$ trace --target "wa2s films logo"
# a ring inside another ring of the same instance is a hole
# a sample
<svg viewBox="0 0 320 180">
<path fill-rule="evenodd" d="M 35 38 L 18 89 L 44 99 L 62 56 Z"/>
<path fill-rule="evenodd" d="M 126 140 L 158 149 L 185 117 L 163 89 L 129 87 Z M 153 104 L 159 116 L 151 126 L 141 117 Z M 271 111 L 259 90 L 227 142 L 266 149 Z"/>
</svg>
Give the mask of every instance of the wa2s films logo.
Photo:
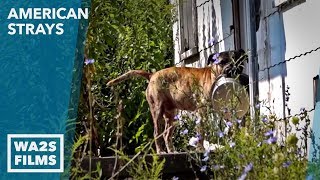
<svg viewBox="0 0 320 180">
<path fill-rule="evenodd" d="M 45 172 L 60 173 L 64 171 L 64 138 L 63 134 L 7 134 L 7 172 L 22 172 L 26 173 L 39 172 Z"/>
</svg>

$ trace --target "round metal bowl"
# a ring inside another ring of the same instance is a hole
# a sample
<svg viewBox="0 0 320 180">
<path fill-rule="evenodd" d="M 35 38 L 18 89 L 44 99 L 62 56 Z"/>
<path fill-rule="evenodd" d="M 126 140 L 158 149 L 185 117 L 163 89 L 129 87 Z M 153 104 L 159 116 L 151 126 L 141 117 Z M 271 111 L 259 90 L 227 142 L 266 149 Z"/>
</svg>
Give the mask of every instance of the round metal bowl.
<svg viewBox="0 0 320 180">
<path fill-rule="evenodd" d="M 225 116 L 226 119 L 230 119 L 232 115 L 236 115 L 237 119 L 242 117 L 248 112 L 249 108 L 249 96 L 247 91 L 244 86 L 239 83 L 236 79 L 231 78 L 227 78 L 221 75 L 213 85 L 211 99 L 214 111 L 219 112 L 223 112 Z"/>
</svg>

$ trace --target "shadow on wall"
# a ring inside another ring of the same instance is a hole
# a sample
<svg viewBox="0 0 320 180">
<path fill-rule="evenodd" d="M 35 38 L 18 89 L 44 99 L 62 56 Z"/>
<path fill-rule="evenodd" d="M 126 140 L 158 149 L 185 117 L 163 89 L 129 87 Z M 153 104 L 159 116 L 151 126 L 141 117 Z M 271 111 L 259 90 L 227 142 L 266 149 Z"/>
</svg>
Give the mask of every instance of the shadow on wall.
<svg viewBox="0 0 320 180">
<path fill-rule="evenodd" d="M 284 78 L 287 76 L 287 68 L 286 63 L 280 64 L 278 64 L 282 62 L 285 60 L 286 46 L 285 29 L 284 31 L 283 15 L 280 11 L 277 15 L 271 16 L 265 20 L 267 24 L 268 22 L 268 27 L 270 28 L 265 30 L 270 32 L 265 32 L 269 35 L 269 39 L 270 53 L 270 63 L 267 63 L 268 65 L 266 70 L 270 79 L 280 76 Z M 259 69 L 262 70 L 264 69 Z"/>
<path fill-rule="evenodd" d="M 285 30 L 284 29 L 283 15 L 281 11 L 274 10 L 273 3 L 270 1 L 263 1 L 256 4 L 259 5 L 259 11 L 258 12 L 262 14 L 259 19 L 260 19 L 259 28 L 257 32 L 257 50 L 259 58 L 258 60 L 259 64 L 259 69 L 260 75 L 264 76 L 266 77 L 262 79 L 270 80 L 279 77 L 285 78 L 287 75 L 287 68 L 285 63 L 279 64 L 285 60 L 286 46 Z M 258 9 L 258 7 L 255 8 Z"/>
<path fill-rule="evenodd" d="M 263 70 L 268 71 L 268 75 L 270 79 L 277 78 L 275 77 L 282 76 L 284 79 L 287 75 L 287 68 L 286 63 L 278 64 L 285 61 L 286 47 L 286 43 L 285 30 L 283 18 L 283 13 L 289 10 L 302 3 L 306 2 L 306 0 L 299 0 L 297 1 L 290 2 L 288 1 L 280 6 L 278 12 L 273 15 L 269 16 L 267 14 L 266 18 L 262 17 L 262 19 L 266 26 L 265 33 L 269 35 L 269 37 L 267 37 L 269 41 L 270 57 L 270 63 L 267 63 L 267 67 L 263 67 L 263 68 L 259 70 Z M 271 2 L 264 1 L 266 2 L 263 3 L 269 3 L 269 5 L 264 5 L 264 7 L 270 6 Z M 261 42 L 259 43 L 263 43 L 265 42 Z"/>
</svg>

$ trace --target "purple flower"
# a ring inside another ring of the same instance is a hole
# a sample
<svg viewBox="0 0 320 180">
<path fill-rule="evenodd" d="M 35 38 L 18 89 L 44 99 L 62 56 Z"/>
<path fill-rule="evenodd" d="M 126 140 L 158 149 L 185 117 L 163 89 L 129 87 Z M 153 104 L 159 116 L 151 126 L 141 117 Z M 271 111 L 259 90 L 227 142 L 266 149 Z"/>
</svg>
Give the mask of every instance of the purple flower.
<svg viewBox="0 0 320 180">
<path fill-rule="evenodd" d="M 179 114 L 175 116 L 174 115 L 174 120 L 179 120 L 181 117 L 181 115 Z"/>
<path fill-rule="evenodd" d="M 264 123 L 268 122 L 268 118 L 266 116 L 262 118 L 262 122 Z"/>
<path fill-rule="evenodd" d="M 232 149 L 236 144 L 235 142 L 230 142 L 229 145 Z"/>
<path fill-rule="evenodd" d="M 271 136 L 273 136 L 275 132 L 275 131 L 270 130 L 264 134 L 266 137 Z"/>
<path fill-rule="evenodd" d="M 199 138 L 195 137 L 191 137 L 191 139 L 189 141 L 189 145 L 195 147 L 196 147 L 197 143 L 199 142 Z"/>
<path fill-rule="evenodd" d="M 196 139 L 197 137 L 200 141 L 202 138 L 201 134 L 197 133 L 196 135 Z"/>
<path fill-rule="evenodd" d="M 226 125 L 229 127 L 231 127 L 233 125 L 232 122 L 228 121 L 227 123 L 226 121 Z"/>
<path fill-rule="evenodd" d="M 217 133 L 219 138 L 220 138 L 224 137 L 224 133 L 220 131 Z"/>
<path fill-rule="evenodd" d="M 219 58 L 220 54 L 219 53 L 215 53 L 212 58 L 214 64 L 219 64 L 220 62 Z"/>
<path fill-rule="evenodd" d="M 293 163 L 289 161 L 284 163 L 283 164 L 284 169 L 285 168 L 289 167 L 289 166 Z"/>
<path fill-rule="evenodd" d="M 266 141 L 267 144 L 272 144 L 277 142 L 277 137 L 271 137 L 267 140 Z"/>
<path fill-rule="evenodd" d="M 301 155 L 303 153 L 301 149 L 298 149 L 296 153 L 298 154 L 296 155 Z"/>
<path fill-rule="evenodd" d="M 173 178 L 172 176 L 172 180 L 179 180 L 179 177 L 174 176 Z"/>
<path fill-rule="evenodd" d="M 260 103 L 257 103 L 255 106 L 256 109 L 260 109 Z"/>
<path fill-rule="evenodd" d="M 206 171 L 207 167 L 206 165 L 205 165 L 201 167 L 200 171 L 202 172 Z"/>
<path fill-rule="evenodd" d="M 253 166 L 253 163 L 250 163 L 246 166 L 245 167 L 244 172 L 242 174 L 238 179 L 239 180 L 243 180 L 247 177 L 247 173 L 252 170 Z"/>
<path fill-rule="evenodd" d="M 207 156 L 203 158 L 203 159 L 201 160 L 205 162 L 209 160 L 209 156 Z"/>
<path fill-rule="evenodd" d="M 247 173 L 243 173 L 238 179 L 239 180 L 245 180 L 245 179 L 247 175 Z"/>
<path fill-rule="evenodd" d="M 86 59 L 84 63 L 86 64 L 84 65 L 92 64 L 96 61 L 93 59 Z"/>
<path fill-rule="evenodd" d="M 200 124 L 201 119 L 200 118 L 196 118 L 196 121 L 195 122 L 197 125 Z"/>
<path fill-rule="evenodd" d="M 181 134 L 184 135 L 188 134 L 188 129 L 186 129 L 182 131 Z"/>
<path fill-rule="evenodd" d="M 236 122 L 239 124 L 241 124 L 242 120 L 241 119 L 237 119 Z"/>
<path fill-rule="evenodd" d="M 213 37 L 210 41 L 209 39 L 209 46 L 212 46 L 216 43 L 214 38 Z"/>
<path fill-rule="evenodd" d="M 247 173 L 252 170 L 253 167 L 253 163 L 252 162 L 250 163 L 246 166 L 245 167 L 244 172 Z"/>
</svg>

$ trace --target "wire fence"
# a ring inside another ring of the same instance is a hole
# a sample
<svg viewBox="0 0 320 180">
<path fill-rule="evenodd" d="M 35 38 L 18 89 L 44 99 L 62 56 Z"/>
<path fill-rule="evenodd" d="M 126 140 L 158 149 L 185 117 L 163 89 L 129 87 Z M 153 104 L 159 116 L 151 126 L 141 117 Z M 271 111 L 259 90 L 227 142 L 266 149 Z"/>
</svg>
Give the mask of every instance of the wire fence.
<svg viewBox="0 0 320 180">
<path fill-rule="evenodd" d="M 280 65 L 285 64 L 285 63 L 298 58 L 305 56 L 307 56 L 307 55 L 317 51 L 320 50 L 320 46 L 318 47 L 316 47 L 316 48 L 309 51 L 307 51 L 305 52 L 290 58 L 270 66 L 264 68 L 258 71 L 260 72 L 267 71 L 265 70 L 270 70 L 270 69 Z M 277 9 L 267 15 L 262 18 L 265 20 L 266 20 L 277 13 L 280 13 L 281 9 L 279 8 L 277 8 Z"/>
<path fill-rule="evenodd" d="M 309 55 L 315 52 L 320 50 L 320 46 L 317 47 L 311 50 L 301 53 L 300 54 L 293 57 L 291 57 L 288 59 L 286 59 L 270 66 L 264 68 L 260 70 L 259 71 L 259 72 L 263 72 L 267 70 L 269 71 L 271 69 L 281 65 L 285 64 L 290 61 Z M 316 108 L 312 108 L 308 110 L 304 110 L 299 113 L 292 115 L 290 115 L 280 119 L 277 119 L 277 121 L 284 121 L 293 117 L 304 115 L 306 113 L 310 113 L 314 111 L 315 109 Z M 281 9 L 279 8 L 276 9 L 276 10 L 270 13 L 264 17 L 263 18 L 265 21 L 272 16 L 278 13 L 281 13 Z"/>
<path fill-rule="evenodd" d="M 262 72 L 263 72 L 267 70 L 269 71 L 271 69 L 281 65 L 285 64 L 290 61 L 309 55 L 320 50 L 320 46 L 302 53 L 293 57 L 291 57 L 288 59 L 286 59 L 270 66 L 264 68 L 260 70 L 257 71 Z M 209 46 L 204 48 L 197 52 L 200 53 L 209 49 L 221 43 L 232 36 L 233 34 L 233 32 L 232 32 L 219 41 L 210 45 Z M 262 18 L 261 19 L 266 21 L 269 18 L 277 14 L 277 13 L 281 13 L 281 8 L 277 8 Z M 196 6 L 196 8 L 199 8 L 207 4 L 208 3 L 212 2 L 212 0 L 207 0 Z M 293 118 L 291 117 L 302 115 L 304 112 L 288 116 L 282 119 L 279 119 L 279 121 L 288 119 L 289 118 Z M 255 81 L 248 84 L 250 85 L 256 83 L 258 83 L 265 79 L 266 78 L 260 78 Z M 315 109 L 313 108 L 309 110 L 304 111 L 308 113 L 309 113 L 314 111 Z M 174 64 L 177 65 L 185 61 L 183 60 L 181 60 L 178 62 Z"/>
<path fill-rule="evenodd" d="M 316 48 L 306 52 L 300 54 L 285 60 L 278 63 L 265 68 L 261 70 L 258 71 L 262 72 L 266 70 L 270 70 L 270 69 L 280 65 L 285 64 L 285 63 L 290 61 L 301 57 L 306 56 L 309 54 L 313 54 L 312 53 L 317 51 L 320 50 L 320 46 Z"/>
<path fill-rule="evenodd" d="M 278 7 L 276 10 L 270 13 L 263 18 L 265 20 L 275 14 L 280 12 L 280 10 Z"/>
<path fill-rule="evenodd" d="M 212 0 L 206 0 L 206 1 L 196 6 L 198 8 L 206 4 L 207 3 L 208 3 Z"/>
<path fill-rule="evenodd" d="M 213 47 L 218 45 L 224 41 L 229 38 L 233 35 L 233 32 L 229 34 L 222 39 L 217 42 L 213 43 L 208 46 L 204 48 L 197 52 L 200 53 L 207 50 L 212 48 Z M 175 66 L 183 62 L 184 62 L 185 59 L 179 59 L 181 60 L 173 65 Z"/>
</svg>

